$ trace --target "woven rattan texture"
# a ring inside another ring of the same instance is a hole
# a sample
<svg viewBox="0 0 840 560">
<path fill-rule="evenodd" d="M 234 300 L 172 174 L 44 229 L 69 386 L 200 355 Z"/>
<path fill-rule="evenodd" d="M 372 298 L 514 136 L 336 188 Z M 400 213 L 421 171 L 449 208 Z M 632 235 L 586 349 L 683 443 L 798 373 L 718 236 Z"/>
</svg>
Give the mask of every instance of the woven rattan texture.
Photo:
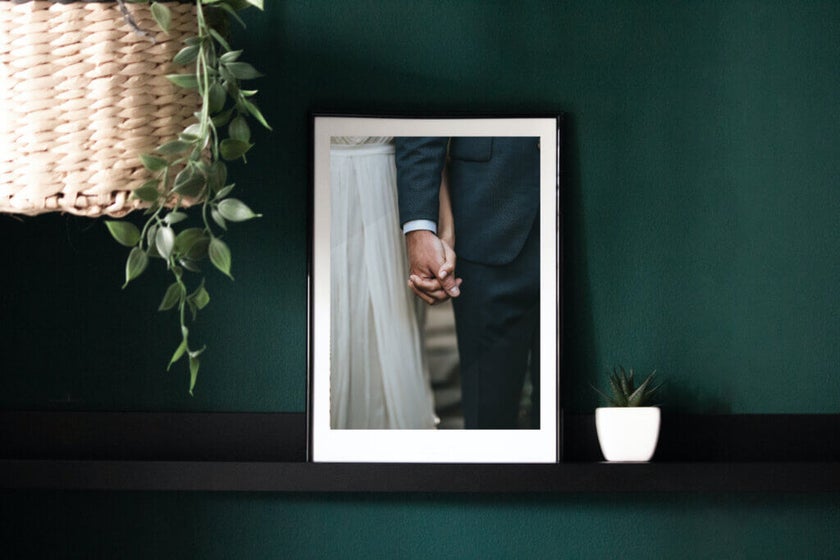
<svg viewBox="0 0 840 560">
<path fill-rule="evenodd" d="M 65 4 L 36 0 L 25 3 L 0 2 L 0 212 L 32 215 L 55 211 L 90 216 L 120 216 L 139 206 L 130 196 L 131 191 L 151 178 L 137 157 L 174 138 L 192 121 L 201 101 L 195 92 L 176 87 L 164 76 L 188 71 L 171 63 L 186 36 L 195 34 L 195 5 L 169 3 L 173 21 L 168 35 L 158 29 L 147 4 L 128 5 L 137 26 L 155 38 L 154 42 L 130 29 L 116 3 L 81 3 Z"/>
</svg>

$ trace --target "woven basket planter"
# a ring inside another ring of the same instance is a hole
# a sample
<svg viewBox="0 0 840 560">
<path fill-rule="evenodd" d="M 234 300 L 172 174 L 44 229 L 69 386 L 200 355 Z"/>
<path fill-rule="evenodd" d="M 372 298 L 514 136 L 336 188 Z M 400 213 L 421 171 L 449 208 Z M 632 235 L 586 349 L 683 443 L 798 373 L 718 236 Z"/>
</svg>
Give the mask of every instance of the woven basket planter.
<svg viewBox="0 0 840 560">
<path fill-rule="evenodd" d="M 0 212 L 32 215 L 48 212 L 63 212 L 94 217 L 104 215 L 121 216 L 141 205 L 129 194 L 151 177 L 137 157 L 173 139 L 192 122 L 201 102 L 197 94 L 174 85 L 164 76 L 186 70 L 171 63 L 173 57 L 183 46 L 183 38 L 196 33 L 195 3 L 169 3 L 173 21 L 168 35 L 159 30 L 147 4 L 126 4 L 135 22 L 148 36 L 136 32 L 126 21 L 117 2 L 84 2 L 62 3 L 40 0 L 21 2 L 0 0 Z"/>
</svg>

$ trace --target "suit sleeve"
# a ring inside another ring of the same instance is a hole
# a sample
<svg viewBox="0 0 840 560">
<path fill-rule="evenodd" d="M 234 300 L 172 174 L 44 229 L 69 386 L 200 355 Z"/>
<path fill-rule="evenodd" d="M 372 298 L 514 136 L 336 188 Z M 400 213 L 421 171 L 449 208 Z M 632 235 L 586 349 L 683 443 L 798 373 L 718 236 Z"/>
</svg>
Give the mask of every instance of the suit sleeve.
<svg viewBox="0 0 840 560">
<path fill-rule="evenodd" d="M 413 220 L 425 220 L 438 221 L 441 174 L 445 165 L 448 137 L 396 137 L 395 142 L 395 158 L 396 162 L 398 199 L 401 225 Z"/>
</svg>

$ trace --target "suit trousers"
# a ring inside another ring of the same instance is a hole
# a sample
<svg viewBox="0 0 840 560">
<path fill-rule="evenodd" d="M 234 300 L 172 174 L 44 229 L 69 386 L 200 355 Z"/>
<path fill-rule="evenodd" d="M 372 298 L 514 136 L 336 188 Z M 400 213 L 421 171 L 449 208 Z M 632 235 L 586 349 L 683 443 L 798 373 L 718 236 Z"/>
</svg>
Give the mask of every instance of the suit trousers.
<svg viewBox="0 0 840 560">
<path fill-rule="evenodd" d="M 453 300 L 461 370 L 462 404 L 466 429 L 514 429 L 522 427 L 539 428 L 539 219 L 536 218 L 522 250 L 511 263 L 503 265 L 484 265 L 460 258 L 456 266 L 456 275 L 462 278 L 461 295 Z M 519 414 L 523 386 L 526 374 L 530 369 L 532 384 L 530 425 L 521 425 Z"/>
</svg>

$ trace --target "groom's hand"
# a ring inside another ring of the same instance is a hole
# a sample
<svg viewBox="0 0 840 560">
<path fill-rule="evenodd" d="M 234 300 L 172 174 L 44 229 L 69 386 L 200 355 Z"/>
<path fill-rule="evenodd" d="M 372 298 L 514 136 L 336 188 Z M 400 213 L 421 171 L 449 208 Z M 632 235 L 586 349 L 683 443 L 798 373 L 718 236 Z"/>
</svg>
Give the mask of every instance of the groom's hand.
<svg viewBox="0 0 840 560">
<path fill-rule="evenodd" d="M 428 304 L 432 305 L 445 301 L 451 297 L 457 297 L 460 293 L 459 287 L 462 280 L 455 278 L 455 254 L 453 250 L 436 236 L 433 232 L 426 230 L 416 230 L 406 234 L 406 244 L 409 263 L 409 285 L 416 295 Z"/>
</svg>

